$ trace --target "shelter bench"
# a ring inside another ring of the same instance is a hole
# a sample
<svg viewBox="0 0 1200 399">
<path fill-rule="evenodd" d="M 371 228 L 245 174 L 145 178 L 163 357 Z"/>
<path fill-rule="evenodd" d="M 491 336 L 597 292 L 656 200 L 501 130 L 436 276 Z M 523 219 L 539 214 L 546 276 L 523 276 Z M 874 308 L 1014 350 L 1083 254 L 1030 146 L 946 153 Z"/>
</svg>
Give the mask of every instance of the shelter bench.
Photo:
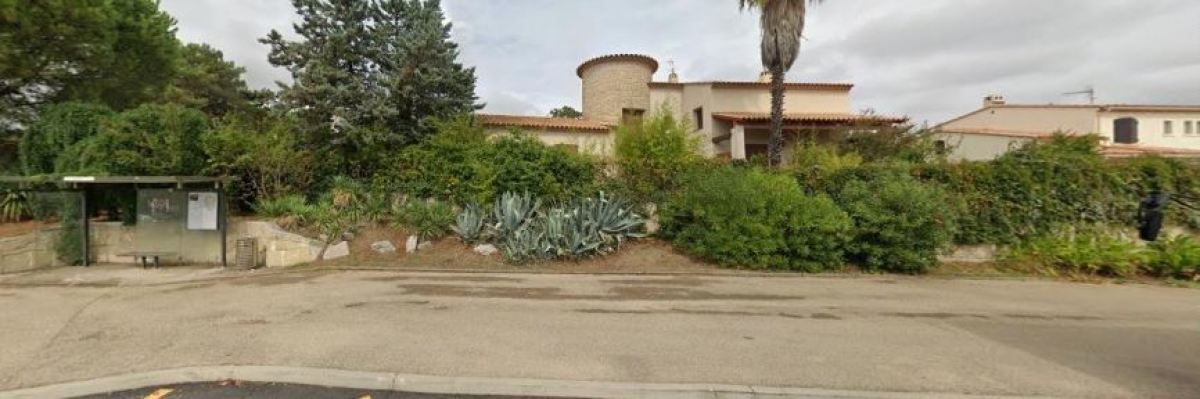
<svg viewBox="0 0 1200 399">
<path fill-rule="evenodd" d="M 171 252 L 141 251 L 137 251 L 133 252 L 130 252 L 118 254 L 118 256 L 129 257 L 133 257 L 135 260 L 140 262 L 144 268 L 149 268 L 152 263 L 154 268 L 160 268 L 160 258 L 175 255 L 175 253 Z"/>
</svg>

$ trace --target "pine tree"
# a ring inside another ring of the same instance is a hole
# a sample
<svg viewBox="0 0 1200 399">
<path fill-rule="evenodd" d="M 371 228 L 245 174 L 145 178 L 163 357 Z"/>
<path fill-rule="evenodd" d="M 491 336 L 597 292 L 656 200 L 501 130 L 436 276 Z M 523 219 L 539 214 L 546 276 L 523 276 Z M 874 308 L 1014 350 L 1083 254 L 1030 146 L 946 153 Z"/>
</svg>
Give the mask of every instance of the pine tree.
<svg viewBox="0 0 1200 399">
<path fill-rule="evenodd" d="M 301 41 L 285 41 L 279 32 L 273 31 L 261 41 L 271 46 L 270 63 L 289 69 L 294 82 L 282 87 L 281 102 L 300 115 L 307 141 L 322 153 L 338 157 L 330 160 L 337 168 L 322 174 L 345 174 L 356 177 L 369 176 L 392 150 L 417 141 L 432 133 L 434 119 L 476 110 L 474 70 L 457 63 L 457 46 L 449 39 L 451 25 L 445 22 L 438 0 L 292 0 L 302 19 L 295 27 Z"/>
</svg>

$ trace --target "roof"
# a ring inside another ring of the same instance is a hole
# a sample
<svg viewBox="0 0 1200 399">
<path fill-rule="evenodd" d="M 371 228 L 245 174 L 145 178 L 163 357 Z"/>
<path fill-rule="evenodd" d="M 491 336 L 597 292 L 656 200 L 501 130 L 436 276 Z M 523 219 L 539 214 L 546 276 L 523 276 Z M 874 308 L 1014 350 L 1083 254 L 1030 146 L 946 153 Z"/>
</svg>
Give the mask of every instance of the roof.
<svg viewBox="0 0 1200 399">
<path fill-rule="evenodd" d="M 788 113 L 783 116 L 786 123 L 807 122 L 830 122 L 847 123 L 860 122 L 897 124 L 907 122 L 909 118 L 903 117 L 875 115 L 829 113 Z M 752 112 L 715 112 L 712 116 L 716 119 L 737 123 L 756 122 L 769 122 L 771 118 L 770 113 Z"/>
<path fill-rule="evenodd" d="M 530 116 L 483 114 L 476 114 L 477 119 L 483 126 L 516 127 L 535 129 L 550 129 L 601 132 L 606 132 L 610 131 L 610 126 L 602 123 L 585 119 Z"/>
<path fill-rule="evenodd" d="M 0 183 L 17 184 L 21 186 L 57 186 L 61 188 L 61 184 L 77 185 L 100 185 L 104 184 L 123 185 L 136 184 L 157 185 L 173 185 L 181 188 L 186 185 L 203 184 L 227 184 L 233 181 L 233 177 L 179 176 L 65 176 L 39 175 L 37 176 L 0 176 Z"/>
<path fill-rule="evenodd" d="M 682 87 L 686 85 L 711 85 L 718 88 L 746 88 L 763 89 L 765 90 L 770 88 L 770 82 L 746 81 L 697 81 L 695 82 L 681 82 L 677 83 L 667 82 L 652 82 L 648 85 L 652 87 L 666 88 L 675 87 Z M 828 90 L 839 91 L 849 91 L 855 86 L 850 83 L 832 83 L 810 82 L 788 82 L 784 84 L 786 89 Z"/>
<path fill-rule="evenodd" d="M 599 63 L 611 61 L 632 61 L 641 62 L 650 67 L 652 73 L 657 72 L 659 65 L 658 61 L 650 56 L 640 54 L 620 53 L 600 56 L 588 60 L 581 64 L 577 69 L 577 75 L 581 78 L 585 69 Z"/>
<path fill-rule="evenodd" d="M 937 130 L 941 133 L 951 133 L 995 136 L 1038 139 L 1043 138 L 1047 138 L 1053 136 L 1054 132 L 1046 131 L 1037 131 L 1015 130 L 1003 129 L 981 128 L 942 128 Z"/>
<path fill-rule="evenodd" d="M 986 106 L 942 123 L 934 128 L 941 127 L 962 120 L 990 109 L 1003 108 L 1046 109 L 1094 109 L 1100 112 L 1195 112 L 1200 113 L 1200 105 L 1163 105 L 1141 104 L 995 104 Z"/>
</svg>

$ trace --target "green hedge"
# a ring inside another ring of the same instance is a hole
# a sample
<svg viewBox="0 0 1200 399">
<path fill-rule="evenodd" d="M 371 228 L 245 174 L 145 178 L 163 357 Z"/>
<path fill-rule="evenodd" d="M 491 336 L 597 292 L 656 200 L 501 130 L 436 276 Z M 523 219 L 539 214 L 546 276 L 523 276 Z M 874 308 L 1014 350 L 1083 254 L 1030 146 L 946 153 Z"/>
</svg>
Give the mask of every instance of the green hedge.
<svg viewBox="0 0 1200 399">
<path fill-rule="evenodd" d="M 922 273 L 937 264 L 937 255 L 951 244 L 956 225 L 957 211 L 943 190 L 937 185 L 921 182 L 906 174 L 885 171 L 868 177 L 856 176 L 846 178 L 844 184 L 833 190 L 835 200 L 850 216 L 854 223 L 853 236 L 847 247 L 849 258 L 867 270 L 907 273 Z"/>
<path fill-rule="evenodd" d="M 805 196 L 798 184 L 788 176 L 752 169 L 723 167 L 693 173 L 684 178 L 683 190 L 663 204 L 661 211 L 662 234 L 689 253 L 727 266 L 757 269 L 773 269 L 815 272 L 840 268 L 843 264 L 843 251 L 850 233 L 851 221 L 827 196 Z"/>
</svg>

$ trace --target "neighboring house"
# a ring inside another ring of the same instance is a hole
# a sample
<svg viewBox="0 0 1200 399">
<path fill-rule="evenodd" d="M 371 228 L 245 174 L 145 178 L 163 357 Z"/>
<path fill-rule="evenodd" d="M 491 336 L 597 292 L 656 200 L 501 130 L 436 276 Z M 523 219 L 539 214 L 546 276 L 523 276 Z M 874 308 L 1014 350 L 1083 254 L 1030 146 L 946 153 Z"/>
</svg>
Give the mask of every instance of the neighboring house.
<svg viewBox="0 0 1200 399">
<path fill-rule="evenodd" d="M 1173 157 L 1200 157 L 1200 106 L 1154 105 L 1053 105 L 1008 104 L 1003 97 L 993 95 L 985 98 L 983 108 L 936 126 L 938 145 L 946 147 L 951 159 L 964 160 L 989 160 L 1030 141 L 1048 138 L 1057 132 L 1076 135 L 1095 134 L 1100 137 L 1103 154 L 1110 157 L 1124 157 L 1151 154 Z"/>
<path fill-rule="evenodd" d="M 566 146 L 577 150 L 600 155 L 612 155 L 614 143 L 614 128 L 624 123 L 637 123 L 664 108 L 689 123 L 701 142 L 703 151 L 707 156 L 741 159 L 766 152 L 769 123 L 770 101 L 769 83 L 764 81 L 735 81 L 680 82 L 673 70 L 667 82 L 655 82 L 651 79 L 660 66 L 656 60 L 645 55 L 615 54 L 587 60 L 575 70 L 582 81 L 582 119 L 480 114 L 478 119 L 490 132 L 499 133 L 515 127 L 533 134 L 548 144 Z M 852 114 L 849 93 L 853 85 L 840 83 L 787 83 L 785 96 L 786 130 L 790 137 L 837 129 L 866 128 L 906 123 L 907 118 Z"/>
</svg>

